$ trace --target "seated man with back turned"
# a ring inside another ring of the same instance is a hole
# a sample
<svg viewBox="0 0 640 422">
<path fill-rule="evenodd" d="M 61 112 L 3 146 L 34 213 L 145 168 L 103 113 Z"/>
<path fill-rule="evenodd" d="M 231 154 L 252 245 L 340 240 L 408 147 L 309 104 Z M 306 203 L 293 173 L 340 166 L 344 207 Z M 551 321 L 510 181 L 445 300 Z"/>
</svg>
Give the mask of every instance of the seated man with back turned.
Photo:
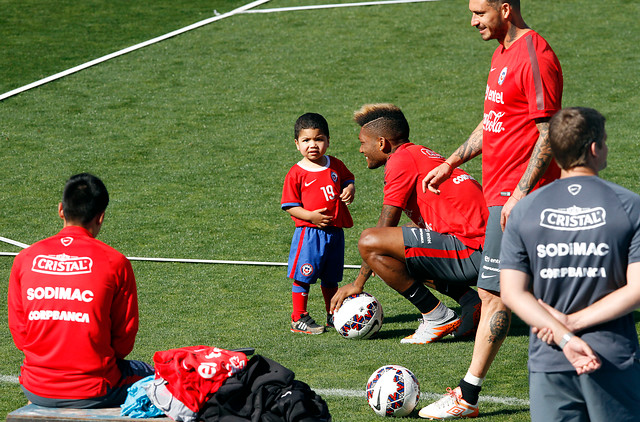
<svg viewBox="0 0 640 422">
<path fill-rule="evenodd" d="M 90 174 L 84 173 L 73 176 L 67 181 L 58 212 L 64 223 L 63 229 L 56 235 L 38 242 L 20 252 L 14 261 L 10 276 L 8 297 L 9 327 L 16 346 L 25 356 L 21 369 L 20 383 L 28 400 L 38 405 L 49 407 L 91 408 L 117 406 L 124 402 L 128 387 L 138 380 L 154 373 L 153 368 L 143 362 L 123 360 L 133 349 L 139 321 L 136 283 L 131 265 L 125 256 L 102 242 L 95 239 L 102 226 L 109 197 L 106 187 L 100 179 Z"/>
</svg>

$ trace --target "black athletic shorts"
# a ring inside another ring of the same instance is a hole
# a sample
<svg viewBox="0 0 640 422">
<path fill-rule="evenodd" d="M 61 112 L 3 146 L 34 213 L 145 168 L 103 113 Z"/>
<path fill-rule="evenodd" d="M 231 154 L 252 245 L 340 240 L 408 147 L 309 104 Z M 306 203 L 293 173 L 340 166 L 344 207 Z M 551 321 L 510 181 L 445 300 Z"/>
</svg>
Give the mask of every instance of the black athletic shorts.
<svg viewBox="0 0 640 422">
<path fill-rule="evenodd" d="M 482 251 L 468 247 L 453 235 L 443 234 L 426 229 L 411 227 L 403 227 L 403 236 L 405 248 L 405 257 L 407 268 L 412 277 L 418 280 L 437 280 L 463 283 L 469 285 L 475 285 L 477 280 Z"/>
</svg>

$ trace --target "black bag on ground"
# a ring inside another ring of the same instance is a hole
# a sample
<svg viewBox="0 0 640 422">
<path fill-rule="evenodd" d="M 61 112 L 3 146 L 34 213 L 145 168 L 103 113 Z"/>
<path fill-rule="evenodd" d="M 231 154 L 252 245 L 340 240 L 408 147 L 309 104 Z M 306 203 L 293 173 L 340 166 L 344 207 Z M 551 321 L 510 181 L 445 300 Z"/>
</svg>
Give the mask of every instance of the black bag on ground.
<svg viewBox="0 0 640 422">
<path fill-rule="evenodd" d="M 291 371 L 273 360 L 257 355 L 250 359 L 246 369 L 228 379 L 204 405 L 199 414 L 199 418 L 208 422 L 331 422 L 331 417 L 326 402 L 305 383 L 294 379 L 295 374 Z"/>
</svg>

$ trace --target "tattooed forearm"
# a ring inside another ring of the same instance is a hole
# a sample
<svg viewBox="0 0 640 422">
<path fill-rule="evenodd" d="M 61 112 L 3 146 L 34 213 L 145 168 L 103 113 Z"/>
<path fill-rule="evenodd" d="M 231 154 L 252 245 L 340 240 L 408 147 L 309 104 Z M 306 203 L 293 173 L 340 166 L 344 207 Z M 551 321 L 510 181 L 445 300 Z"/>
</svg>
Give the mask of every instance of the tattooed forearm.
<svg viewBox="0 0 640 422">
<path fill-rule="evenodd" d="M 364 277 L 364 280 L 366 280 L 371 276 L 372 272 L 372 271 L 369 265 L 364 261 L 363 261 L 360 268 L 358 277 Z"/>
<path fill-rule="evenodd" d="M 518 185 L 518 189 L 523 193 L 528 194 L 538 182 L 549 166 L 552 159 L 552 154 L 548 136 L 549 126 L 548 122 L 542 122 L 537 124 L 539 132 L 539 136 L 533 150 L 527 167 Z"/>
<path fill-rule="evenodd" d="M 491 317 L 490 322 L 490 328 L 491 334 L 488 340 L 491 343 L 501 342 L 506 337 L 509 330 L 510 322 L 510 314 L 506 311 L 502 310 L 497 312 Z"/>
<path fill-rule="evenodd" d="M 454 152 L 454 155 L 463 163 L 479 155 L 482 151 L 482 138 L 483 134 L 482 127 L 481 123 L 472 133 L 468 139 Z"/>
<path fill-rule="evenodd" d="M 381 214 L 378 221 L 377 227 L 396 227 L 400 220 L 402 212 L 400 208 L 393 206 L 387 205 L 383 205 L 382 209 Z"/>
</svg>

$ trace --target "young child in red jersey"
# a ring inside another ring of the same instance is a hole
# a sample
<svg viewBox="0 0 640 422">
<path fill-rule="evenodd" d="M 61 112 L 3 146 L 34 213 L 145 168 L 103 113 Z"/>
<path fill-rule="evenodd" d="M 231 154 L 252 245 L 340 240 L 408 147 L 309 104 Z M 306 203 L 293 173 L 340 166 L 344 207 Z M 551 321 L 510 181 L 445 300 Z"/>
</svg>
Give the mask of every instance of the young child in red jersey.
<svg viewBox="0 0 640 422">
<path fill-rule="evenodd" d="M 288 262 L 288 277 L 293 280 L 292 294 L 293 310 L 291 317 L 291 331 L 309 334 L 320 334 L 326 331 L 325 327 L 317 324 L 307 311 L 307 304 L 310 285 L 320 279 L 327 315 L 327 325 L 332 326 L 329 310 L 330 302 L 343 276 L 344 256 L 344 237 L 343 228 L 353 227 L 353 222 L 347 206 L 353 201 L 355 193 L 354 176 L 339 159 L 325 154 L 329 145 L 329 130 L 327 120 L 318 113 L 306 113 L 297 119 L 294 130 L 295 145 L 304 158 L 292 166 L 285 178 L 281 203 L 281 207 L 291 215 L 296 227 L 293 237 Z"/>
</svg>

